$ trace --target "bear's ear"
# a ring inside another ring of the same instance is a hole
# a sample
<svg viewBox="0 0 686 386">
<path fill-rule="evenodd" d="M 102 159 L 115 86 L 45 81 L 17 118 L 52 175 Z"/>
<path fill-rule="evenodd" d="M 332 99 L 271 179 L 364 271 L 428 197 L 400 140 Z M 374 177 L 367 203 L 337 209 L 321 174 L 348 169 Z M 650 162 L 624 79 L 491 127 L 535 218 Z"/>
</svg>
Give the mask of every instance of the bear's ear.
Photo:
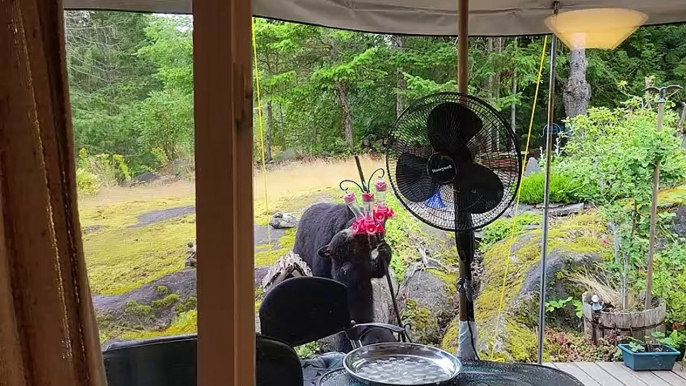
<svg viewBox="0 0 686 386">
<path fill-rule="evenodd" d="M 321 247 L 318 252 L 318 256 L 322 258 L 330 258 L 331 256 L 331 250 L 328 244 L 325 246 Z"/>
</svg>

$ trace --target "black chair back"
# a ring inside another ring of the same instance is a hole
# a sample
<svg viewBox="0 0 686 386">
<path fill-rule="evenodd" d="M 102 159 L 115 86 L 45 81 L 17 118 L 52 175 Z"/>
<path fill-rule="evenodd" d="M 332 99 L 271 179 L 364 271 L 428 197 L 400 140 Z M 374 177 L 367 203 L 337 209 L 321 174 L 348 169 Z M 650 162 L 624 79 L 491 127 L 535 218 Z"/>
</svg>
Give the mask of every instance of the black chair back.
<svg viewBox="0 0 686 386">
<path fill-rule="evenodd" d="M 103 352 L 103 356 L 108 386 L 197 386 L 197 334 L 192 335 L 159 338 L 142 341 L 125 342 L 112 344 Z M 303 386 L 303 377 L 301 363 L 294 349 L 287 344 L 276 339 L 258 335 L 256 339 L 256 386 Z"/>
<path fill-rule="evenodd" d="M 268 292 L 261 304 L 259 311 L 262 334 L 279 339 L 294 347 L 333 335 L 351 327 L 351 321 L 347 298 L 347 287 L 343 284 L 330 279 L 315 277 L 299 277 L 285 280 L 274 287 Z"/>
<path fill-rule="evenodd" d="M 257 335 L 256 350 L 257 354 L 256 363 L 256 386 L 303 386 L 303 374 L 300 360 L 294 349 L 284 342 L 270 337 Z"/>
<path fill-rule="evenodd" d="M 108 386 L 193 386 L 197 384 L 197 335 L 167 337 L 147 340 L 116 343 L 103 352 L 103 358 Z"/>
</svg>

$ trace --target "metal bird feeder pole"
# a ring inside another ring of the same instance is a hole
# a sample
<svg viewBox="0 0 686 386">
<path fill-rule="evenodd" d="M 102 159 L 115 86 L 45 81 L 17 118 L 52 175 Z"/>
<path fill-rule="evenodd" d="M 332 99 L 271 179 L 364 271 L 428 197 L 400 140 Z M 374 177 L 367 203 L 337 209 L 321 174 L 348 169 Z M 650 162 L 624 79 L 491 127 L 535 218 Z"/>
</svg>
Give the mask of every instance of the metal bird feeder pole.
<svg viewBox="0 0 686 386">
<path fill-rule="evenodd" d="M 660 167 L 659 162 L 655 165 L 653 180 L 650 227 L 648 260 L 646 285 L 645 310 L 652 308 L 652 289 L 653 265 L 655 246 L 657 211 L 659 184 Z M 654 92 L 658 94 L 658 106 L 657 129 L 658 133 L 662 130 L 664 114 L 664 108 L 668 97 L 681 90 L 681 86 L 674 85 L 663 87 L 648 87 L 643 91 L 650 92 Z"/>
</svg>

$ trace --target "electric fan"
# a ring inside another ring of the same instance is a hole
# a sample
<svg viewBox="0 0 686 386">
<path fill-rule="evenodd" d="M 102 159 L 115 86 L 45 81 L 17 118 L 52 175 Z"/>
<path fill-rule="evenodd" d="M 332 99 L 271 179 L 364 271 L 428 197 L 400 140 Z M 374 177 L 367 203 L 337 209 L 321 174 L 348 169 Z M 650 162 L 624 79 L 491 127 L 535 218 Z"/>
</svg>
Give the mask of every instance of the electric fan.
<svg viewBox="0 0 686 386">
<path fill-rule="evenodd" d="M 459 356 L 468 359 L 477 357 L 475 346 L 475 331 L 471 277 L 471 265 L 474 255 L 474 231 L 492 222 L 504 213 L 512 202 L 520 182 L 522 167 L 519 144 L 509 125 L 496 110 L 478 98 L 458 93 L 439 93 L 427 96 L 415 102 L 404 111 L 394 124 L 389 133 L 386 146 L 386 164 L 390 181 L 396 195 L 409 212 L 427 224 L 442 230 L 455 232 L 457 249 L 460 260 L 460 279 L 458 283 L 460 306 Z"/>
</svg>

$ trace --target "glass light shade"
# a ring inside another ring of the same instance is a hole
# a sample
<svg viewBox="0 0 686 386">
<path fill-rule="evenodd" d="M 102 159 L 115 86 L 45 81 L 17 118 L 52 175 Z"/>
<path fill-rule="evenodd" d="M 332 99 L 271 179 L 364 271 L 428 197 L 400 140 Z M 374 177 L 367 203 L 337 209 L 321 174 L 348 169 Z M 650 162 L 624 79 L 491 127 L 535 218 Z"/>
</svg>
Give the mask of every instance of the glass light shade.
<svg viewBox="0 0 686 386">
<path fill-rule="evenodd" d="M 548 17 L 545 22 L 552 32 L 571 49 L 593 48 L 604 49 L 614 49 L 626 39 L 648 19 L 646 14 L 634 10 L 615 8 L 603 8 L 601 9 L 590 9 L 566 12 Z"/>
</svg>

